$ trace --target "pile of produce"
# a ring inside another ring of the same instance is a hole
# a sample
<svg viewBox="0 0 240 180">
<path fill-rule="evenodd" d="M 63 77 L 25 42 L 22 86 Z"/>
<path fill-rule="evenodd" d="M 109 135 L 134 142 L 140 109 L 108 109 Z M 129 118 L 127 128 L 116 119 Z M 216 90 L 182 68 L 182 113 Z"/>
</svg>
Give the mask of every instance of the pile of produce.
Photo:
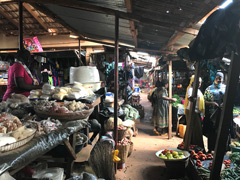
<svg viewBox="0 0 240 180">
<path fill-rule="evenodd" d="M 70 113 L 85 110 L 90 108 L 85 104 L 80 102 L 76 102 L 75 100 L 71 101 L 64 101 L 64 104 L 62 105 L 54 101 L 48 101 L 42 100 L 35 103 L 34 109 L 41 111 L 48 112 L 65 113 Z"/>
<path fill-rule="evenodd" d="M 164 150 L 159 154 L 159 158 L 166 159 L 181 159 L 186 158 L 186 155 L 185 157 L 182 151 L 177 151 L 165 149 L 166 150 Z"/>
<path fill-rule="evenodd" d="M 179 95 L 175 94 L 171 97 L 174 98 L 178 99 L 175 101 L 177 102 L 173 102 L 172 104 L 175 108 L 176 107 L 180 104 L 181 104 L 181 100 Z"/>
<path fill-rule="evenodd" d="M 184 147 L 184 142 L 180 142 L 182 143 L 178 144 L 178 149 L 182 149 L 183 151 Z M 194 150 L 197 146 L 198 145 L 189 145 L 189 150 Z"/>
<path fill-rule="evenodd" d="M 0 133 L 4 133 L 4 134 L 17 130 L 20 126 L 21 128 L 22 124 L 18 117 L 15 116 L 8 113 L 1 113 L 0 116 Z"/>
<path fill-rule="evenodd" d="M 231 146 L 234 147 L 240 147 L 240 142 L 236 141 L 235 142 L 231 142 Z"/>
<path fill-rule="evenodd" d="M 238 114 L 236 115 L 240 114 L 240 109 L 235 107 L 233 109 L 233 114 Z"/>
<path fill-rule="evenodd" d="M 61 100 L 65 99 L 65 98 L 73 100 L 77 100 L 77 99 L 94 95 L 93 91 L 91 89 L 83 87 L 84 86 L 80 83 L 74 82 L 74 84 L 72 87 L 68 86 L 64 87 L 55 87 L 49 84 L 44 84 L 42 88 L 43 89 L 39 89 L 30 91 L 30 96 L 27 98 L 32 99 L 36 99 L 51 100 L 49 99 Z"/>
<path fill-rule="evenodd" d="M 21 121 L 15 116 L 11 114 L 7 113 L 1 113 L 0 116 L 0 146 L 2 146 L 16 142 L 26 138 L 36 132 L 35 131 L 34 129 L 27 128 L 24 126 L 23 126 Z"/>
<path fill-rule="evenodd" d="M 123 110 L 126 117 L 126 119 L 136 119 L 140 117 L 138 110 L 132 107 L 133 106 L 126 104 L 128 105 L 123 106 Z"/>
<path fill-rule="evenodd" d="M 213 159 L 213 157 L 211 153 L 207 154 L 207 155 L 202 152 L 203 151 L 198 151 L 198 153 L 194 152 L 196 151 L 191 151 L 191 154 L 190 155 L 193 159 L 198 160 L 204 161 L 205 160 L 209 160 Z"/>
</svg>

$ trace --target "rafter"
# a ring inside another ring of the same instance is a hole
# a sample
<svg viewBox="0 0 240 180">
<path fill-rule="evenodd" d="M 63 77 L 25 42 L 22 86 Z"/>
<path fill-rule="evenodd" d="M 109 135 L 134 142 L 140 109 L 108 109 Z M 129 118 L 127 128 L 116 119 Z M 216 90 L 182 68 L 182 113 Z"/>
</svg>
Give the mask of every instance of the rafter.
<svg viewBox="0 0 240 180">
<path fill-rule="evenodd" d="M 132 34 L 135 47 L 137 48 L 138 47 L 138 43 L 137 38 L 138 32 L 136 28 L 135 29 L 135 25 L 134 21 L 129 20 L 130 28 L 130 33 Z M 132 13 L 132 1 L 130 0 L 125 0 L 125 2 L 127 10 L 128 13 Z"/>
<path fill-rule="evenodd" d="M 37 13 L 33 10 L 29 4 L 25 3 L 23 3 L 24 8 L 34 17 L 45 30 L 48 31 L 48 27 L 47 26 L 42 19 L 40 19 Z"/>
<path fill-rule="evenodd" d="M 0 8 L 0 14 L 2 15 L 16 27 L 18 28 L 18 22 L 17 22 L 14 20 L 13 20 L 11 16 L 6 13 L 5 12 L 5 11 Z"/>
</svg>

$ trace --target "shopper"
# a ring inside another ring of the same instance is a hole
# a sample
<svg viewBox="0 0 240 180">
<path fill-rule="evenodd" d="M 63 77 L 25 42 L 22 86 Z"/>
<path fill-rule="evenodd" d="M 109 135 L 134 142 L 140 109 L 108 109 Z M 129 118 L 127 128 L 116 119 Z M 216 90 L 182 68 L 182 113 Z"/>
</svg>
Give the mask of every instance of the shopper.
<svg viewBox="0 0 240 180">
<path fill-rule="evenodd" d="M 208 151 L 210 152 L 214 150 L 215 146 L 218 129 L 219 122 L 221 114 L 221 110 L 223 102 L 226 86 L 223 82 L 224 76 L 222 72 L 217 72 L 215 79 L 212 85 L 208 86 L 205 91 L 204 96 L 205 101 L 206 105 L 206 114 L 204 120 L 204 131 L 206 135 L 208 138 Z"/>
<path fill-rule="evenodd" d="M 204 116 L 205 111 L 205 107 L 204 98 L 202 93 L 199 89 L 201 85 L 203 79 L 199 78 L 199 87 L 198 87 L 196 103 L 195 110 L 191 119 L 193 126 L 192 125 L 193 130 L 192 131 L 190 144 L 194 145 L 198 145 L 199 147 L 204 148 L 203 138 L 202 129 L 202 123 L 201 116 Z M 189 125 L 190 117 L 190 107 L 193 99 L 192 95 L 193 89 L 194 75 L 192 75 L 190 81 L 189 85 L 187 88 L 186 94 L 185 98 L 184 111 L 186 117 L 187 125 Z M 185 141 L 185 136 L 184 139 Z"/>
<path fill-rule="evenodd" d="M 167 132 L 168 126 L 168 118 L 169 112 L 168 114 L 169 106 L 169 101 L 175 102 L 177 100 L 174 98 L 170 98 L 169 99 L 167 90 L 168 86 L 168 81 L 164 80 L 160 83 L 160 86 L 154 91 L 152 95 L 153 103 L 153 111 L 152 120 L 154 124 L 154 128 L 153 132 L 158 135 L 161 135 Z"/>
<path fill-rule="evenodd" d="M 5 101 L 10 97 L 12 93 L 21 94 L 25 95 L 27 98 L 29 95 L 31 90 L 36 89 L 38 89 L 42 87 L 42 85 L 34 85 L 34 82 L 33 77 L 28 67 L 27 67 L 31 62 L 32 61 L 30 52 L 28 50 L 24 49 L 22 50 L 18 50 L 15 61 L 15 63 L 11 66 L 10 67 L 8 71 L 8 81 L 7 90 L 4 95 L 3 98 L 4 102 Z"/>
</svg>

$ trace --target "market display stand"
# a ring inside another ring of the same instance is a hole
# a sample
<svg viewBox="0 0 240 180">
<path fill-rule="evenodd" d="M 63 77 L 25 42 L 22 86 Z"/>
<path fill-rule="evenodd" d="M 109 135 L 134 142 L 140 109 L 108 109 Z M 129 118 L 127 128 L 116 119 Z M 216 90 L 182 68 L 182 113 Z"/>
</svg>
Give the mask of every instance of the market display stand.
<svg viewBox="0 0 240 180">
<path fill-rule="evenodd" d="M 88 119 L 87 117 L 86 119 L 74 121 L 70 121 L 70 126 L 66 125 L 60 130 L 56 130 L 52 132 L 48 135 L 41 135 L 33 138 L 30 142 L 23 146 L 14 150 L 8 152 L 0 153 L 1 164 L 0 167 L 0 175 L 4 173 L 5 171 L 9 171 L 12 176 L 14 174 L 35 160 L 40 159 L 45 154 L 49 152 L 55 147 L 63 143 L 66 148 L 68 152 L 65 157 L 59 157 L 65 159 L 64 166 L 66 169 L 66 177 L 68 178 L 72 175 L 73 167 L 74 163 L 77 158 L 75 151 L 76 139 L 76 135 L 78 131 L 86 127 Z M 92 104 L 97 112 L 99 109 L 99 104 L 101 101 L 99 96 Z M 69 137 L 69 140 L 65 138 L 68 133 Z M 49 160 L 55 161 L 56 157 Z M 85 149 L 90 152 L 92 149 Z"/>
</svg>

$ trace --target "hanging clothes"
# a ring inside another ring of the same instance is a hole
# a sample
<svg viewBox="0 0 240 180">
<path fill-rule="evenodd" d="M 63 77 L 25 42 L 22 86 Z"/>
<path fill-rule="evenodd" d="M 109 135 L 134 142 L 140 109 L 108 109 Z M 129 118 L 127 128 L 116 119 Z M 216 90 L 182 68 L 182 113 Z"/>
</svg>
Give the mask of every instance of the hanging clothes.
<svg viewBox="0 0 240 180">
<path fill-rule="evenodd" d="M 142 66 L 137 66 L 139 67 L 135 67 L 134 70 L 135 75 L 139 80 L 142 76 L 143 78 L 144 71 L 144 67 Z"/>
</svg>

